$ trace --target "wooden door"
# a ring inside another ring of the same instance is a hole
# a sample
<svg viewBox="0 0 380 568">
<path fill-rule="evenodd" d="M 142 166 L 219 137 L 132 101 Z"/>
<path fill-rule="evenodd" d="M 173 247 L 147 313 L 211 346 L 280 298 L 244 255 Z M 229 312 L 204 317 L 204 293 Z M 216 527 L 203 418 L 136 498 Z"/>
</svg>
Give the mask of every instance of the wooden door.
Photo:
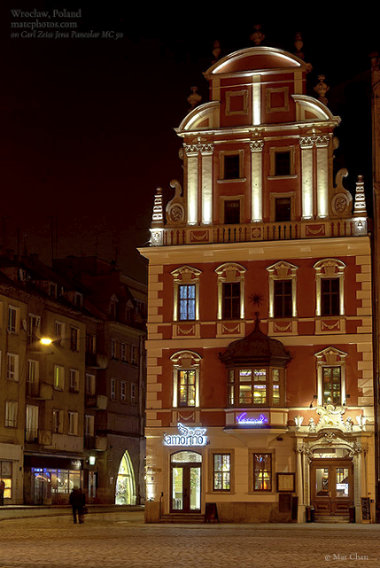
<svg viewBox="0 0 380 568">
<path fill-rule="evenodd" d="M 316 514 L 330 516 L 347 516 L 349 513 L 349 507 L 353 505 L 353 465 L 351 460 L 327 459 L 314 459 L 311 465 L 311 504 L 314 506 Z"/>
</svg>

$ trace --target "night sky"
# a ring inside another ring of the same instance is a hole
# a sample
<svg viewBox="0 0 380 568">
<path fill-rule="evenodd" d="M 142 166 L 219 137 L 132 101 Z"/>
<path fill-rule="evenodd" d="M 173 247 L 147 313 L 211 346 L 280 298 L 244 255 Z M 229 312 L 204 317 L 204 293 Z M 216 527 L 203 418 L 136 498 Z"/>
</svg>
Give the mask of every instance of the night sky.
<svg viewBox="0 0 380 568">
<path fill-rule="evenodd" d="M 328 95 L 330 109 L 344 121 L 337 132 L 341 144 L 336 154 L 336 167 L 348 167 L 350 175 L 346 185 L 352 189 L 357 173 L 363 173 L 370 194 L 371 166 L 369 52 L 380 48 L 375 22 L 353 20 L 343 25 L 337 20 L 322 24 L 274 22 L 268 17 L 257 18 L 253 9 L 243 17 L 239 15 L 216 20 L 209 13 L 200 18 L 201 6 L 186 5 L 186 20 L 171 10 L 169 14 L 143 6 L 132 15 L 128 7 L 87 7 L 66 2 L 66 11 L 82 10 L 79 18 L 52 17 L 53 9 L 63 10 L 62 6 L 52 2 L 22 3 L 23 11 L 50 9 L 50 21 L 77 21 L 76 33 L 101 34 L 97 39 L 63 38 L 59 39 L 11 37 L 11 21 L 47 21 L 44 17 L 18 17 L 10 11 L 21 7 L 15 2 L 3 9 L 1 37 L 2 56 L 0 176 L 2 197 L 0 239 L 4 247 L 40 253 L 43 259 L 70 254 L 96 254 L 109 260 L 115 259 L 133 277 L 144 278 L 145 263 L 133 249 L 147 243 L 154 191 L 157 186 L 163 187 L 165 200 L 173 195 L 168 183 L 173 177 L 181 180 L 180 141 L 173 131 L 188 111 L 187 97 L 193 84 L 198 86 L 204 102 L 208 100 L 207 84 L 202 74 L 210 65 L 213 39 L 219 39 L 224 53 L 253 45 L 249 38 L 255 23 L 261 23 L 266 37 L 264 44 L 293 51 L 294 32 L 303 32 L 305 59 L 314 66 L 308 79 L 310 90 L 317 82 L 317 74 L 324 73 L 331 88 Z M 100 37 L 106 31 L 114 32 L 113 37 Z"/>
</svg>

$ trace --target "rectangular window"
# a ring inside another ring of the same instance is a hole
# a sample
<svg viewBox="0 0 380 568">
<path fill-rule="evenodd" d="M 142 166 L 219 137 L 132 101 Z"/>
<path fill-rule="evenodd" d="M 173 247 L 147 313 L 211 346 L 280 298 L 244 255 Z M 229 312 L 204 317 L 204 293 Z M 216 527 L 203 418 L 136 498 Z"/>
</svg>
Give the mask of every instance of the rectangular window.
<svg viewBox="0 0 380 568">
<path fill-rule="evenodd" d="M 33 314 L 29 314 L 28 321 L 28 342 L 29 344 L 38 341 L 39 337 L 40 321 L 40 317 Z"/>
<path fill-rule="evenodd" d="M 17 381 L 19 380 L 19 355 L 17 354 L 11 353 L 7 353 L 7 378 L 8 380 Z"/>
<path fill-rule="evenodd" d="M 75 369 L 70 369 L 70 391 L 73 392 L 79 392 L 79 370 Z"/>
<path fill-rule="evenodd" d="M 322 376 L 323 404 L 341 405 L 341 367 L 322 367 Z"/>
<path fill-rule="evenodd" d="M 275 151 L 275 176 L 287 176 L 291 174 L 291 153 L 288 149 L 284 151 Z"/>
<path fill-rule="evenodd" d="M 110 396 L 111 400 L 115 400 L 116 396 L 116 379 L 112 378 L 110 382 Z"/>
<path fill-rule="evenodd" d="M 17 426 L 18 403 L 17 401 L 16 401 L 6 401 L 5 406 L 5 427 L 16 428 Z"/>
<path fill-rule="evenodd" d="M 231 491 L 231 454 L 227 453 L 220 454 L 213 454 L 213 491 Z"/>
<path fill-rule="evenodd" d="M 240 200 L 224 200 L 224 224 L 240 224 Z"/>
<path fill-rule="evenodd" d="M 54 378 L 53 385 L 55 390 L 59 391 L 63 391 L 64 389 L 64 367 L 60 365 L 55 365 L 54 368 Z"/>
<path fill-rule="evenodd" d="M 267 394 L 266 373 L 266 369 L 253 369 L 254 377 L 254 405 L 262 405 L 266 404 L 267 400 Z"/>
<path fill-rule="evenodd" d="M 26 412 L 25 435 L 25 440 L 28 442 L 34 442 L 38 440 L 38 420 L 39 410 L 38 406 L 30 405 L 26 405 Z"/>
<path fill-rule="evenodd" d="M 64 323 L 63 323 L 59 321 L 55 321 L 55 329 L 54 333 L 55 337 L 55 344 L 58 345 L 62 345 L 62 343 L 64 336 Z"/>
<path fill-rule="evenodd" d="M 321 278 L 321 316 L 335 316 L 339 315 L 340 311 L 340 283 L 339 278 Z"/>
<path fill-rule="evenodd" d="M 223 283 L 222 287 L 223 293 L 222 303 L 223 309 L 222 318 L 226 320 L 229 319 L 240 319 L 240 282 L 235 282 L 233 283 Z"/>
<path fill-rule="evenodd" d="M 286 222 L 291 221 L 291 197 L 276 197 L 275 200 L 275 222 Z"/>
<path fill-rule="evenodd" d="M 272 491 L 272 455 L 268 453 L 253 453 L 253 491 Z"/>
<path fill-rule="evenodd" d="M 68 434 L 71 435 L 78 435 L 78 412 L 69 411 L 68 414 Z"/>
<path fill-rule="evenodd" d="M 9 306 L 8 309 L 8 332 L 12 333 L 16 333 L 17 331 L 17 308 L 13 307 L 14 306 Z"/>
<path fill-rule="evenodd" d="M 179 305 L 178 308 L 179 316 L 179 320 L 195 320 L 196 318 L 195 314 L 196 306 L 196 288 L 195 284 L 188 284 L 186 285 L 179 285 L 178 301 Z"/>
<path fill-rule="evenodd" d="M 278 369 L 272 369 L 272 403 L 275 407 L 276 405 L 280 405 L 281 401 L 280 379 L 280 370 Z"/>
<path fill-rule="evenodd" d="M 137 365 L 138 361 L 138 350 L 137 346 L 133 345 L 131 347 L 131 362 L 133 365 Z"/>
<path fill-rule="evenodd" d="M 92 334 L 86 334 L 86 353 L 91 354 L 95 354 L 96 352 L 96 336 Z"/>
<path fill-rule="evenodd" d="M 94 426 L 94 416 L 92 415 L 85 415 L 85 436 L 92 437 L 94 436 L 95 429 Z"/>
<path fill-rule="evenodd" d="M 38 394 L 39 374 L 39 362 L 34 360 L 28 360 L 27 363 L 26 389 L 26 394 L 29 396 L 35 396 Z"/>
<path fill-rule="evenodd" d="M 52 412 L 52 425 L 53 433 L 58 433 L 62 434 L 63 432 L 63 416 L 64 418 L 63 410 L 55 409 Z"/>
<path fill-rule="evenodd" d="M 111 339 L 111 357 L 112 359 L 116 359 L 117 357 L 117 343 L 115 339 Z"/>
<path fill-rule="evenodd" d="M 71 327 L 70 330 L 70 349 L 73 351 L 79 351 L 79 331 L 77 328 L 73 327 Z"/>
<path fill-rule="evenodd" d="M 183 407 L 194 407 L 196 404 L 196 370 L 178 370 L 178 406 Z"/>
<path fill-rule="evenodd" d="M 0 460 L 0 480 L 4 481 L 5 485 L 4 494 L 4 499 L 8 499 L 12 498 L 12 461 L 4 461 Z"/>
<path fill-rule="evenodd" d="M 225 154 L 224 157 L 224 180 L 233 179 L 240 179 L 240 154 Z"/>
<path fill-rule="evenodd" d="M 131 403 L 135 403 L 137 398 L 137 386 L 135 383 L 131 383 L 130 388 Z"/>
<path fill-rule="evenodd" d="M 252 403 L 252 369 L 240 369 L 239 372 L 239 404 L 242 406 L 250 406 Z"/>
<path fill-rule="evenodd" d="M 92 396 L 90 395 L 95 395 L 96 391 L 96 379 L 95 375 L 86 373 L 86 378 L 86 385 L 85 383 L 86 395 Z"/>
<path fill-rule="evenodd" d="M 274 317 L 277 318 L 292 317 L 292 280 L 274 280 Z"/>
<path fill-rule="evenodd" d="M 121 381 L 120 384 L 120 400 L 122 401 L 126 401 L 127 396 L 126 395 L 126 381 Z"/>
<path fill-rule="evenodd" d="M 234 391 L 235 387 L 234 375 L 234 371 L 235 370 L 231 369 L 228 372 L 228 405 L 233 406 L 235 403 L 235 395 Z"/>
<path fill-rule="evenodd" d="M 121 343 L 120 346 L 120 357 L 122 361 L 127 361 L 127 347 L 125 343 Z"/>
</svg>

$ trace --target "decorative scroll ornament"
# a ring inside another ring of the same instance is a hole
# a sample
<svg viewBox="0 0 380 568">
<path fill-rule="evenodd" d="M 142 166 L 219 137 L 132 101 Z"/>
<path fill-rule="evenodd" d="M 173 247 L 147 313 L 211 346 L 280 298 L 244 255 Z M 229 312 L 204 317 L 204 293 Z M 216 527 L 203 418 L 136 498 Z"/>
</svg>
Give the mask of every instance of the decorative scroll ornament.
<svg viewBox="0 0 380 568">
<path fill-rule="evenodd" d="M 360 443 L 361 442 L 355 441 L 354 442 L 351 449 L 349 451 L 349 457 L 355 457 L 353 456 L 362 452 L 362 447 Z"/>
<path fill-rule="evenodd" d="M 331 200 L 331 205 L 332 215 L 336 217 L 342 218 L 351 217 L 352 202 L 352 198 L 351 194 L 343 185 L 343 178 L 347 177 L 348 173 L 347 169 L 341 169 L 337 172 L 335 182 L 336 186 L 333 190 L 333 196 Z"/>
<path fill-rule="evenodd" d="M 166 207 L 166 219 L 168 224 L 180 225 L 185 223 L 185 205 L 184 200 L 182 196 L 182 188 L 180 184 L 177 180 L 171 180 L 170 185 L 175 191 L 175 195 L 168 203 Z"/>
</svg>

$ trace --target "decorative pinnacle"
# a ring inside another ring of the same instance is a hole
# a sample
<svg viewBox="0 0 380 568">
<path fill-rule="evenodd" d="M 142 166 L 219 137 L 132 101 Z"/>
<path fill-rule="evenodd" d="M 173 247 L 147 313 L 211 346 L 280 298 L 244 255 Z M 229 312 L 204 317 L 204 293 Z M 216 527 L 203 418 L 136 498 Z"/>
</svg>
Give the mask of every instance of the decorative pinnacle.
<svg viewBox="0 0 380 568">
<path fill-rule="evenodd" d="M 154 227 L 162 226 L 164 221 L 163 210 L 162 188 L 158 187 L 156 190 L 156 193 L 154 199 L 153 212 L 152 217 L 152 221 L 151 226 Z"/>
<path fill-rule="evenodd" d="M 354 204 L 353 217 L 367 217 L 366 203 L 363 176 L 358 174 L 358 178 L 356 183 L 356 187 Z"/>
</svg>

